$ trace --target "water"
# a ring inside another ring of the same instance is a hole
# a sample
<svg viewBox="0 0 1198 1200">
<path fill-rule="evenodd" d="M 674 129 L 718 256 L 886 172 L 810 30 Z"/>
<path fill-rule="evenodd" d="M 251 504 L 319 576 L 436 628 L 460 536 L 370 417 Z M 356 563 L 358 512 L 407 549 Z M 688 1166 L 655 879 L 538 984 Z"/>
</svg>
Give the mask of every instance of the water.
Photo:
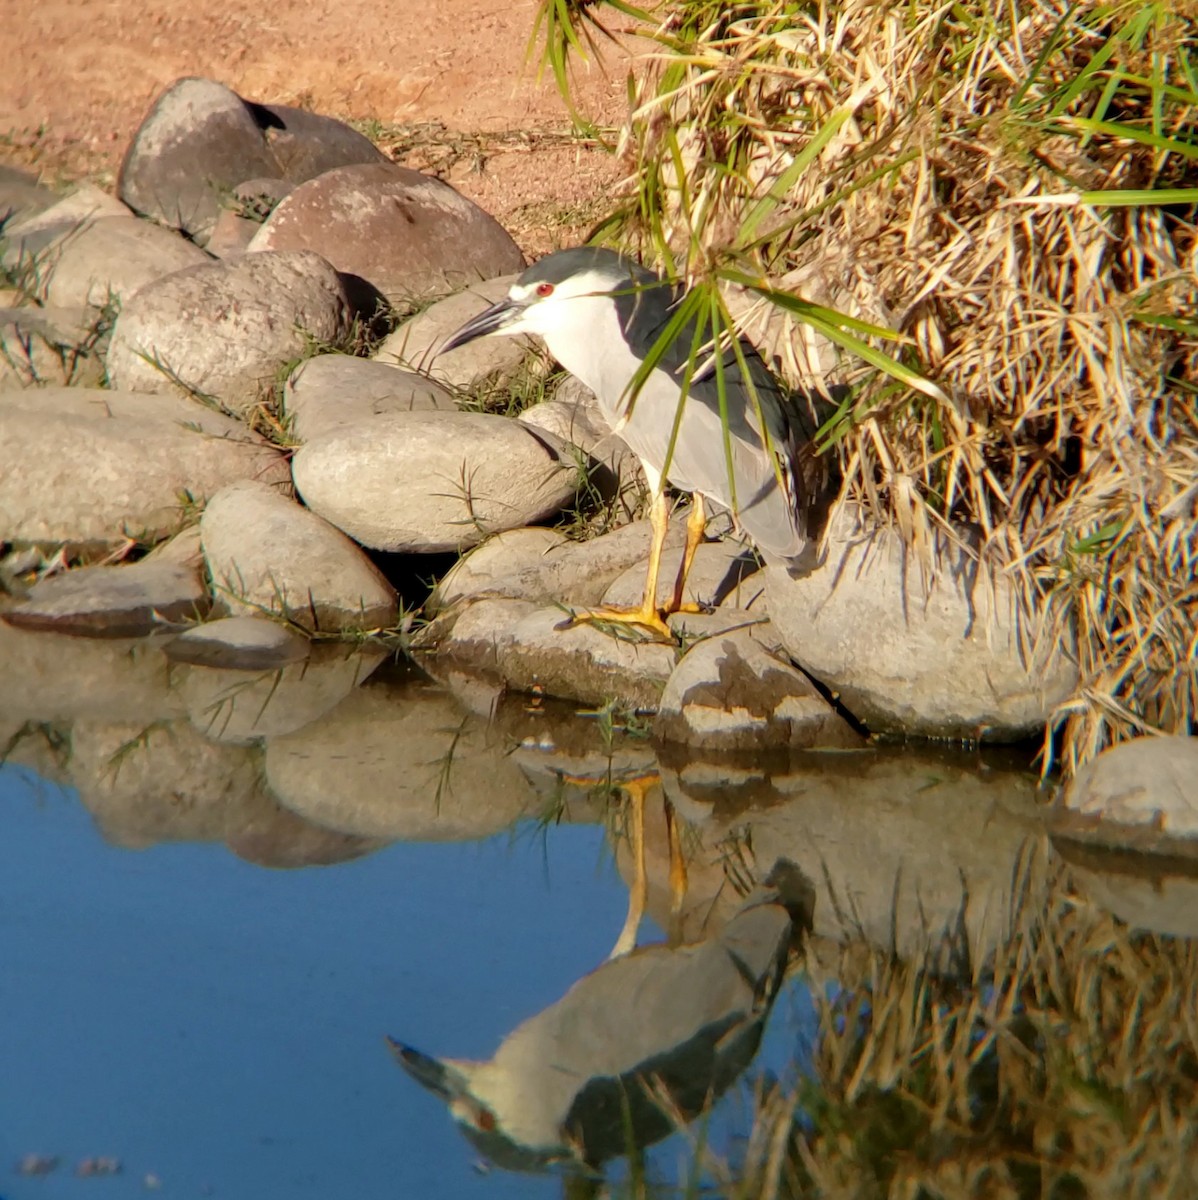
<svg viewBox="0 0 1198 1200">
<path fill-rule="evenodd" d="M 645 849 L 649 899 L 640 943 L 709 938 L 735 914 L 751 881 L 781 857 L 798 863 L 816 895 L 812 936 L 829 943 L 854 935 L 902 952 L 952 926 L 979 949 L 995 938 L 1014 859 L 1037 825 L 1034 778 L 1017 764 L 895 752 L 731 766 L 684 755 L 661 763 L 645 741 L 564 709 L 513 701 L 482 717 L 472 694 L 455 696 L 401 669 L 334 665 L 271 680 L 163 666 L 158 650 L 19 634 L 20 651 L 83 664 L 56 688 L 53 668 L 38 660 L 22 688 L 0 693 L 0 743 L 15 742 L 0 785 L 0 1194 L 7 1199 L 160 1194 L 184 1197 L 549 1197 L 563 1194 L 560 1179 L 485 1169 L 444 1108 L 396 1066 L 382 1039 L 389 1033 L 432 1055 L 486 1059 L 519 1023 L 550 1005 L 607 958 L 624 921 L 635 864 L 627 835 L 628 807 L 606 784 L 646 779 Z M 816 1038 L 808 980 L 796 972 L 779 995 L 755 1063 L 715 1110 L 704 1137 L 732 1157 L 749 1124 L 748 1092 L 762 1073 L 791 1078 Z M 690 871 L 681 911 L 671 914 L 667 814 L 673 814 Z M 651 1152 L 650 1173 L 665 1180 L 685 1175 L 686 1141 L 676 1134 Z M 75 1178 L 75 1165 L 94 1156 L 120 1160 L 121 1174 L 105 1180 Z M 57 1157 L 58 1169 L 36 1178 L 12 1170 L 28 1154 Z"/>
</svg>

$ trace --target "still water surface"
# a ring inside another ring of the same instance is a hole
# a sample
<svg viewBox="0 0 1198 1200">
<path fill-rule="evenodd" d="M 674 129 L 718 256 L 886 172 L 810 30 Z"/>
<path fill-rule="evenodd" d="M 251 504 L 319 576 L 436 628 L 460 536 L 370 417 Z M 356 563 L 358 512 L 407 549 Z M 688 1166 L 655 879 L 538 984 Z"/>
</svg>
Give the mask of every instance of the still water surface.
<svg viewBox="0 0 1198 1200">
<path fill-rule="evenodd" d="M 686 753 L 659 760 L 648 743 L 596 718 L 516 700 L 491 711 L 471 687 L 448 690 L 405 668 L 335 656 L 266 676 L 168 664 L 156 646 L 108 645 L 0 629 L 19 688 L 0 692 L 0 744 L 11 751 L 0 773 L 0 1199 L 119 1196 L 506 1198 L 561 1196 L 560 1179 L 484 1168 L 441 1104 L 397 1067 L 383 1041 L 388 1033 L 432 1055 L 486 1059 L 521 1022 L 551 1005 L 606 960 L 623 925 L 636 865 L 627 834 L 628 782 L 646 779 L 647 912 L 640 943 L 716 938 L 738 912 L 746 891 L 782 858 L 797 865 L 814 890 L 813 937 L 834 945 L 850 938 L 906 956 L 950 933 L 979 954 L 1001 935 L 1014 863 L 1039 826 L 1035 778 L 1021 761 L 892 750 L 729 766 Z M 703 1136 L 732 1160 L 749 1124 L 750 1090 L 765 1073 L 785 1079 L 802 1069 L 816 1026 L 808 975 L 792 970 L 771 1012 L 758 1059 L 718 1105 Z M 674 1134 L 649 1155 L 652 1178 L 684 1178 L 687 1141 Z M 670 918 L 670 827 L 688 864 L 686 899 Z M 98 1157 L 120 1160 L 119 1176 L 77 1179 L 77 1164 Z M 33 1177 L 15 1168 L 31 1154 L 59 1160 L 55 1170 Z M 661 1003 L 643 1021 L 663 1025 Z"/>
<path fill-rule="evenodd" d="M 485 1172 L 438 1102 L 401 1074 L 383 1045 L 384 1032 L 400 1036 L 433 1053 L 485 1058 L 519 1021 L 546 1006 L 605 958 L 623 920 L 628 891 L 614 867 L 602 825 L 526 826 L 481 842 L 389 845 L 355 862 L 290 871 L 267 870 L 242 861 L 220 845 L 160 844 L 138 852 L 107 845 L 73 793 L 9 766 L 0 770 L 0 1063 L 0 1159 L 7 1172 L 28 1153 L 59 1156 L 62 1166 L 44 1178 L 7 1175 L 3 1197 L 214 1196 L 238 1200 L 271 1196 L 478 1197 L 557 1196 L 561 1184 L 544 1177 Z M 797 980 L 780 999 L 758 1063 L 782 1073 L 810 1030 L 811 1009 Z M 93 1155 L 120 1158 L 123 1174 L 114 1180 L 76 1179 L 73 1165 Z M 744 1123 L 744 1104 L 729 1095 L 720 1111 L 725 1139 Z M 680 1153 L 677 1139 L 655 1152 L 663 1175 Z M 145 1176 L 161 1180 L 161 1192 L 146 1192 Z M 641 940 L 662 936 L 648 921 Z"/>
</svg>

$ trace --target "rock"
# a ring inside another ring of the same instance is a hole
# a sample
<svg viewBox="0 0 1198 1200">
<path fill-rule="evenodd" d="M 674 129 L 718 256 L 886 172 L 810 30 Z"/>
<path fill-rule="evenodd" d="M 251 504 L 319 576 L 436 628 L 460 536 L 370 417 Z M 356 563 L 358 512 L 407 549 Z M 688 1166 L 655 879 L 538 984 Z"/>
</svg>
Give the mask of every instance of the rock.
<svg viewBox="0 0 1198 1200">
<path fill-rule="evenodd" d="M 840 717 L 803 674 L 771 653 L 761 640 L 759 630 L 751 615 L 745 612 L 743 627 L 705 638 L 689 648 L 672 673 L 662 695 L 654 725 L 654 736 L 661 741 L 693 745 L 707 752 L 751 752 L 798 749 L 845 749 L 862 747 L 865 741 Z"/>
<path fill-rule="evenodd" d="M 264 254 L 248 254 L 236 260 L 200 264 L 158 280 L 142 288 L 121 310 L 113 332 L 106 365 L 113 387 L 152 392 L 195 392 L 214 399 L 230 412 L 244 415 L 258 404 L 283 367 L 309 353 L 312 343 L 338 347 L 349 338 L 353 314 L 350 302 L 338 274 L 318 254 L 296 251 Z"/>
<path fill-rule="evenodd" d="M 1045 841 L 1035 772 L 1006 769 L 994 762 L 981 772 L 971 757 L 888 748 L 853 754 L 794 756 L 773 770 L 758 764 L 737 787 L 734 773 L 721 763 L 705 764 L 691 752 L 679 773 L 662 767 L 665 795 L 691 819 L 680 840 L 688 850 L 688 889 L 679 937 L 692 941 L 736 906 L 736 877 L 763 877 L 781 857 L 792 861 L 815 885 L 814 934 L 838 944 L 861 941 L 925 968 L 974 978 L 997 948 L 1010 943 L 1021 898 L 1034 908 L 1044 876 Z M 667 854 L 663 823 L 650 821 L 647 854 L 651 884 L 649 910 L 655 919 L 668 920 Z M 617 860 L 623 874 L 628 870 L 628 853 L 621 844 Z"/>
<path fill-rule="evenodd" d="M 684 601 L 707 607 L 715 606 L 734 596 L 742 582 L 750 579 L 759 569 L 754 553 L 741 543 L 719 541 L 702 543 L 697 548 L 684 590 Z M 638 606 L 644 595 L 646 580 L 645 564 L 638 564 L 629 568 L 613 581 L 602 599 L 603 604 L 619 607 Z M 663 605 L 671 600 L 684 547 L 676 545 L 663 550 L 657 589 L 657 603 Z"/>
<path fill-rule="evenodd" d="M 427 553 L 463 549 L 480 543 L 488 534 L 541 521 L 561 510 L 574 497 L 578 473 L 556 447 L 506 418 L 476 413 L 416 412 L 390 414 L 362 427 L 345 427 L 310 441 L 298 450 L 292 461 L 293 478 L 307 506 L 362 544 L 383 550 Z"/>
<path fill-rule="evenodd" d="M 262 177 L 242 181 L 233 188 L 231 200 L 233 211 L 260 226 L 283 199 L 294 190 L 296 183 L 290 180 Z"/>
<path fill-rule="evenodd" d="M 324 354 L 308 359 L 300 364 L 287 380 L 283 398 L 284 410 L 291 422 L 290 431 L 299 441 L 304 442 L 341 427 L 366 425 L 378 416 L 398 412 L 429 411 L 457 411 L 450 391 L 428 379 L 390 365 L 342 354 Z"/>
<path fill-rule="evenodd" d="M 149 724 L 77 721 L 71 731 L 70 775 L 82 801 L 107 840 L 118 845 L 140 849 L 161 841 L 221 841 L 232 815 L 257 793 L 261 767 L 255 750 L 212 742 L 195 732 L 184 720 Z"/>
<path fill-rule="evenodd" d="M 247 252 L 250 243 L 260 228 L 259 222 L 239 216 L 234 212 L 226 209 L 219 212 L 204 246 L 209 255 L 222 260 L 234 259 Z"/>
<path fill-rule="evenodd" d="M 0 541 L 111 547 L 124 545 L 129 536 L 155 542 L 176 532 L 192 510 L 229 482 L 250 477 L 288 491 L 288 466 L 280 453 L 241 425 L 197 403 L 168 396 L 150 396 L 84 388 L 49 388 L 0 394 L 0 445 L 4 446 L 5 468 L 0 474 Z"/>
<path fill-rule="evenodd" d="M 39 185 L 33 176 L 8 168 L 3 168 L 4 173 L 0 175 L 0 234 L 21 221 L 33 216 L 54 204 L 57 198 L 54 192 Z"/>
<path fill-rule="evenodd" d="M 277 207 L 249 246 L 251 251 L 312 249 L 325 256 L 339 271 L 365 279 L 392 302 L 404 305 L 423 298 L 442 295 L 495 276 L 523 269 L 524 262 L 516 243 L 494 219 L 444 182 L 387 162 L 332 169 L 293 190 Z"/>
<path fill-rule="evenodd" d="M 1176 736 L 1148 737 L 1144 736 L 1112 746 L 1081 767 L 1064 793 L 1063 804 L 1067 812 L 1095 820 L 1103 825 L 1148 826 L 1171 837 L 1192 837 L 1198 835 L 1198 737 Z"/>
<path fill-rule="evenodd" d="M 71 231 L 80 231 L 90 222 L 109 217 L 134 217 L 129 207 L 94 185 L 85 182 L 79 184 L 68 194 L 47 207 L 8 225 L 4 231 L 10 252 L 22 253 L 39 252 L 46 246 Z M 9 261 L 7 252 L 5 258 L 6 265 Z"/>
<path fill-rule="evenodd" d="M 276 670 L 308 659 L 310 644 L 306 639 L 280 623 L 259 617 L 243 616 L 222 618 L 195 626 L 170 641 L 164 651 L 172 661 L 240 672 L 249 671 Z M 239 674 L 235 678 L 244 684 L 244 676 Z"/>
<path fill-rule="evenodd" d="M 137 218 L 116 216 L 96 219 L 65 235 L 50 247 L 51 264 L 46 277 L 46 299 L 52 305 L 63 307 L 88 305 L 99 308 L 111 303 L 121 305 L 147 283 L 192 265 L 212 261 L 205 252 L 173 231 Z"/>
<path fill-rule="evenodd" d="M 527 538 L 516 532 L 499 536 L 520 538 L 515 544 L 492 538 L 457 563 L 441 580 L 429 601 L 429 612 L 440 612 L 463 600 L 493 597 L 528 600 L 541 605 L 557 602 L 586 606 L 598 605 L 614 580 L 628 569 L 639 569 L 643 583 L 652 530 L 648 521 L 639 521 L 585 542 L 569 542 L 559 538 L 551 545 L 539 534 Z M 666 545 L 677 545 L 684 536 L 684 524 L 672 523 Z"/>
<path fill-rule="evenodd" d="M 916 552 L 905 549 L 898 533 L 869 525 L 851 508 L 833 520 L 825 560 L 807 574 L 792 579 L 782 567 L 768 567 L 766 598 L 769 613 L 791 657 L 841 699 L 845 707 L 872 730 L 935 737 L 1011 741 L 1040 732 L 1055 706 L 1074 691 L 1078 677 L 1071 630 L 1060 640 L 1046 635 L 1030 659 L 1021 654 L 1021 632 L 1031 640 L 1036 632 L 1018 612 L 1016 598 L 1006 576 L 989 571 L 939 533 L 935 534 L 936 584 L 925 588 Z"/>
<path fill-rule="evenodd" d="M 145 557 L 143 561 L 169 563 L 199 572 L 204 569 L 204 560 L 198 524 L 189 526 L 165 541 L 158 543 Z"/>
<path fill-rule="evenodd" d="M 161 651 L 160 639 L 116 640 L 79 638 L 70 635 L 18 629 L 0 621 L 0 679 L 21 681 L 19 687 L 0 686 L 0 720 L 15 718 L 36 723 L 68 722 L 82 718 L 148 724 L 187 715 L 182 699 L 172 690 L 169 666 Z"/>
<path fill-rule="evenodd" d="M 520 578 L 539 581 L 543 572 L 548 570 L 546 561 L 551 551 L 569 544 L 564 534 L 557 530 L 543 527 L 523 527 L 500 532 L 488 538 L 457 562 L 438 584 L 428 605 L 430 612 L 441 611 L 462 600 L 472 600 L 489 596 L 515 598 L 545 602 L 553 598 L 539 582 L 532 583 L 528 595 L 521 594 Z"/>
<path fill-rule="evenodd" d="M 209 501 L 200 522 L 202 543 L 218 609 L 233 615 L 248 616 L 266 613 L 281 615 L 312 632 L 330 633 L 390 627 L 399 615 L 395 591 L 357 545 L 320 517 L 257 481 L 245 480 L 220 490 Z"/>
<path fill-rule="evenodd" d="M 324 829 L 305 820 L 281 806 L 271 797 L 259 790 L 235 810 L 223 831 L 226 844 L 240 858 L 259 866 L 282 869 L 329 865 L 351 861 L 373 852 L 387 843 L 379 839 L 364 838 Z"/>
<path fill-rule="evenodd" d="M 462 291 L 438 301 L 400 326 L 383 341 L 374 357 L 381 362 L 392 363 L 423 374 L 452 388 L 467 390 L 491 377 L 500 381 L 511 377 L 536 348 L 529 338 L 488 337 L 478 339 L 442 355 L 439 348 L 467 321 L 506 295 L 516 275 L 510 274 L 469 285 Z"/>
<path fill-rule="evenodd" d="M 137 637 L 203 618 L 210 601 L 198 572 L 165 562 L 143 562 L 125 566 L 87 566 L 45 579 L 32 588 L 28 597 L 0 613 L 4 621 L 19 628 L 54 631 L 92 637 Z"/>
<path fill-rule="evenodd" d="M 203 244 L 215 221 L 226 193 L 245 180 L 278 177 L 296 183 L 349 163 L 376 163 L 388 161 L 371 142 L 340 122 L 295 108 L 248 103 L 223 84 L 200 78 L 182 78 L 160 95 L 136 132 L 120 168 L 117 188 L 122 199 L 138 212 L 185 232 Z"/>
<path fill-rule="evenodd" d="M 340 645 L 312 646 L 310 659 L 252 670 L 243 656 L 244 646 L 239 647 L 239 668 L 222 668 L 195 664 L 176 668 L 177 687 L 193 726 L 206 737 L 219 741 L 246 744 L 293 733 L 323 719 L 369 677 L 386 656 L 379 650 L 354 650 Z M 183 638 L 172 641 L 168 652 L 173 656 Z"/>
<path fill-rule="evenodd" d="M 675 647 L 658 642 L 614 636 L 586 623 L 563 628 L 570 615 L 560 607 L 540 608 L 520 620 L 512 629 L 510 639 L 496 646 L 497 670 L 510 687 L 522 692 L 536 691 L 597 706 L 610 702 L 626 708 L 647 711 L 656 709 L 663 690 L 675 664 Z"/>
<path fill-rule="evenodd" d="M 334 711 L 318 723 L 289 736 L 269 739 L 266 749 L 266 776 L 270 789 L 285 806 L 318 825 L 361 836 L 437 841 L 484 838 L 509 827 L 532 807 L 533 792 L 485 721 L 462 711 L 445 693 L 430 685 L 414 682 L 396 687 L 369 686 L 357 689 Z"/>
<path fill-rule="evenodd" d="M 104 370 L 101 355 L 103 328 L 92 311 L 79 307 L 64 309 L 53 307 L 0 308 L 0 391 L 31 387 L 87 386 L 100 383 Z"/>
<path fill-rule="evenodd" d="M 467 605 L 454 622 L 450 633 L 442 639 L 437 647 L 438 663 L 449 662 L 473 674 L 497 674 L 500 649 L 512 644 L 516 627 L 522 619 L 537 611 L 537 606 L 523 599 L 479 599 Z"/>
<path fill-rule="evenodd" d="M 530 407 L 521 413 L 517 419 L 551 433 L 590 454 L 600 442 L 611 436 L 612 431 L 601 411 L 593 392 L 571 375 L 565 379 L 550 398 Z"/>
</svg>

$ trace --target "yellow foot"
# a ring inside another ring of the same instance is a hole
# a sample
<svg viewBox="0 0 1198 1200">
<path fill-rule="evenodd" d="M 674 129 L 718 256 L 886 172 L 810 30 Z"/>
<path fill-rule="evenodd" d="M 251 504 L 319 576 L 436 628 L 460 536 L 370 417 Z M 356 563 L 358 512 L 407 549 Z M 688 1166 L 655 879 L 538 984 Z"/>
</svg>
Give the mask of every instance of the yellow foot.
<svg viewBox="0 0 1198 1200">
<path fill-rule="evenodd" d="M 636 608 L 603 607 L 594 609 L 578 610 L 558 628 L 569 628 L 581 623 L 629 625 L 644 629 L 655 634 L 662 640 L 671 641 L 675 639 L 662 611 L 652 607 L 641 606 Z"/>
</svg>

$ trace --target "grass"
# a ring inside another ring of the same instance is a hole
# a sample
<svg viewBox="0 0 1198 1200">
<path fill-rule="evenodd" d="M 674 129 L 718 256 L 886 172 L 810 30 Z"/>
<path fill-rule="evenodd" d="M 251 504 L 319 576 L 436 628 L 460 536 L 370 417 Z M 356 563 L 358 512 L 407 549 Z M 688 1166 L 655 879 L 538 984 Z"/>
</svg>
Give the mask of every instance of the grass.
<svg viewBox="0 0 1198 1200">
<path fill-rule="evenodd" d="M 925 560 L 934 527 L 968 522 L 982 531 L 981 555 L 1052 638 L 1068 624 L 1077 629 L 1082 682 L 1054 717 L 1044 757 L 1070 772 L 1111 742 L 1150 731 L 1190 731 L 1198 711 L 1198 586 L 1194 585 L 1198 541 L 1198 64 L 1192 10 L 1173 0 L 1067 5 L 1057 0 L 1012 0 L 1011 4 L 772 0 L 723 5 L 710 0 L 665 0 L 647 12 L 629 5 L 545 0 L 538 25 L 544 63 L 568 95 L 570 58 L 602 51 L 602 19 L 639 20 L 655 45 L 634 85 L 619 147 L 628 180 L 597 234 L 690 283 L 692 314 L 709 343 L 740 327 L 762 344 L 787 383 L 828 400 L 816 442 L 845 498 L 857 498 L 898 527 Z"/>
</svg>

